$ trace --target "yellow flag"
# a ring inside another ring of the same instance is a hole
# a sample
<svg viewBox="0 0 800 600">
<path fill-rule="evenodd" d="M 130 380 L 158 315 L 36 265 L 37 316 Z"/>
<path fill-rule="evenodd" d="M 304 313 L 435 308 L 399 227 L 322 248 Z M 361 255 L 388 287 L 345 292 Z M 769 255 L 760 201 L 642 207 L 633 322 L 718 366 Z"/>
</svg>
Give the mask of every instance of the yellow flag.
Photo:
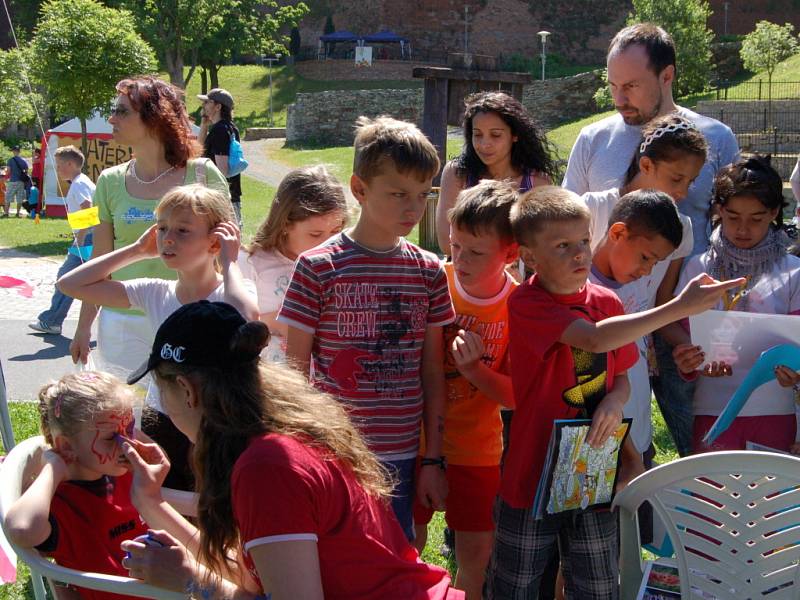
<svg viewBox="0 0 800 600">
<path fill-rule="evenodd" d="M 98 207 L 91 207 L 70 213 L 67 216 L 70 227 L 74 230 L 82 230 L 99 224 L 100 223 L 98 211 Z"/>
</svg>

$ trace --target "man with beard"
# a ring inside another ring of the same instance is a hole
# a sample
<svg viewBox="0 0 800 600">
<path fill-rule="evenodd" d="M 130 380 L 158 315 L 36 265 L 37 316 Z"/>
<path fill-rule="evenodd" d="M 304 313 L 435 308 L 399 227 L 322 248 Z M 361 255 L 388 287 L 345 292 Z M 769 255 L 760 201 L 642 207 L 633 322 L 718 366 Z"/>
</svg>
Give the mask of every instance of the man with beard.
<svg viewBox="0 0 800 600">
<path fill-rule="evenodd" d="M 611 41 L 607 57 L 608 82 L 617 113 L 582 129 L 571 152 L 563 186 L 579 194 L 598 192 L 621 186 L 640 139 L 642 126 L 655 117 L 675 112 L 695 124 L 708 143 L 707 159 L 700 173 L 688 190 L 687 197 L 677 204 L 680 211 L 691 219 L 694 241 L 692 254 L 702 253 L 708 248 L 710 232 L 708 216 L 714 178 L 719 169 L 737 160 L 739 153 L 737 141 L 730 128 L 716 120 L 696 113 L 676 104 L 672 94 L 672 86 L 676 76 L 676 57 L 674 41 L 666 31 L 654 24 L 640 23 L 624 28 Z M 681 379 L 672 358 L 672 347 L 677 341 L 666 327 L 653 336 L 657 367 L 651 382 L 659 406 L 681 457 L 691 453 L 692 429 L 692 384 Z"/>
<path fill-rule="evenodd" d="M 583 128 L 572 149 L 563 186 L 579 194 L 591 191 L 601 191 L 621 185 L 640 138 L 641 126 L 655 117 L 675 112 L 694 123 L 703 134 L 709 145 L 708 158 L 700 174 L 679 206 L 679 210 L 691 218 L 694 232 L 694 254 L 705 251 L 708 243 L 707 221 L 713 178 L 720 168 L 737 160 L 739 151 L 735 136 L 727 126 L 714 119 L 703 116 L 675 104 L 672 93 L 672 85 L 676 77 L 675 47 L 671 36 L 660 27 L 646 22 L 624 28 L 612 39 L 607 56 L 608 80 L 615 107 L 618 113 Z"/>
</svg>

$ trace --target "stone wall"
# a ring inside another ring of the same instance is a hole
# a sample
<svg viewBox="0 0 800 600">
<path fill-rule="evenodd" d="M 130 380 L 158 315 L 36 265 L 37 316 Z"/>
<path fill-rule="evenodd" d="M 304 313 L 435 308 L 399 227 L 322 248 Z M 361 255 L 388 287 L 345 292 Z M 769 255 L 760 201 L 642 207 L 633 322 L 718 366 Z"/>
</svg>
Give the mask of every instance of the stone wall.
<svg viewBox="0 0 800 600">
<path fill-rule="evenodd" d="M 413 68 L 424 65 L 418 62 L 395 60 L 374 60 L 372 67 L 356 67 L 353 59 L 331 59 L 327 60 L 300 61 L 295 63 L 295 69 L 296 73 L 307 79 L 328 81 L 333 80 L 413 80 L 412 73 Z"/>
<path fill-rule="evenodd" d="M 423 108 L 423 89 L 378 89 L 374 90 L 346 90 L 298 94 L 295 102 L 288 107 L 286 137 L 288 143 L 317 143 L 329 145 L 345 145 L 353 142 L 353 126 L 358 115 L 375 116 L 384 114 L 421 124 Z M 537 81 L 524 89 L 523 102 L 532 115 L 547 129 L 562 121 L 583 117 L 597 111 L 592 97 L 597 88 L 602 85 L 601 73 L 597 71 L 565 78 Z M 463 107 L 460 100 L 450 99 Z"/>
<path fill-rule="evenodd" d="M 326 15 L 331 13 L 336 30 L 350 30 L 357 34 L 368 34 L 385 27 L 411 39 L 412 57 L 418 60 L 444 62 L 448 52 L 459 52 L 464 50 L 464 7 L 469 9 L 468 40 L 469 52 L 502 57 L 519 54 L 531 57 L 541 52 L 537 32 L 544 29 L 552 32 L 548 45 L 549 50 L 579 64 L 603 64 L 609 40 L 621 28 L 632 7 L 632 0 L 581 0 L 570 2 L 559 0 L 417 0 L 410 2 L 391 0 L 363 0 L 356 2 L 341 0 L 316 0 L 310 3 L 313 12 L 300 23 L 302 46 L 315 48 L 324 26 Z"/>
<path fill-rule="evenodd" d="M 380 89 L 370 90 L 329 91 L 316 93 L 299 93 L 295 102 L 288 107 L 286 133 L 287 143 L 315 143 L 329 145 L 348 145 L 353 143 L 353 130 L 356 119 L 362 115 L 373 117 L 384 114 L 421 125 L 423 100 L 422 89 Z"/>
<path fill-rule="evenodd" d="M 597 112 L 597 106 L 593 98 L 594 92 L 603 85 L 602 71 L 598 70 L 569 77 L 541 81 L 537 80 L 526 86 L 523 95 L 523 103 L 533 117 L 546 128 L 551 128 L 564 121 L 584 117 Z"/>
</svg>

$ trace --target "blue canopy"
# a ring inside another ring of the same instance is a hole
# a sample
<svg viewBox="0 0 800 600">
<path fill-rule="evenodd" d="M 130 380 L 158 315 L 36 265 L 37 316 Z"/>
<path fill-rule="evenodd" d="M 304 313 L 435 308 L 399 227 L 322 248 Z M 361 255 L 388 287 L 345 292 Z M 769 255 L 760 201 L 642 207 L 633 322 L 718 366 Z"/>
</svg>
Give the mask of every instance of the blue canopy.
<svg viewBox="0 0 800 600">
<path fill-rule="evenodd" d="M 349 31 L 336 31 L 332 33 L 323 35 L 319 39 L 323 42 L 327 43 L 346 42 L 357 42 L 360 38 L 355 34 Z"/>
<path fill-rule="evenodd" d="M 387 29 L 385 29 L 373 34 L 362 37 L 366 43 L 392 43 L 409 42 L 408 38 L 403 37 Z"/>
</svg>

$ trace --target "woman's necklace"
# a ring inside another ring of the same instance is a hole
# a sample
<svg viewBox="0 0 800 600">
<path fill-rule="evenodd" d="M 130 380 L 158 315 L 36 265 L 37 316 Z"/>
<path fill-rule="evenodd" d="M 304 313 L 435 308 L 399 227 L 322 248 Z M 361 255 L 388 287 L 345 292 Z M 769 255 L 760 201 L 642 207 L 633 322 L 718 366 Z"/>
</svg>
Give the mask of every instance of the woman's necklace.
<svg viewBox="0 0 800 600">
<path fill-rule="evenodd" d="M 167 174 L 174 170 L 176 166 L 171 166 L 158 175 L 153 179 L 149 181 L 142 180 L 138 176 L 135 169 L 136 159 L 131 161 L 129 171 L 134 180 L 143 185 L 149 185 L 153 184 Z"/>
</svg>

